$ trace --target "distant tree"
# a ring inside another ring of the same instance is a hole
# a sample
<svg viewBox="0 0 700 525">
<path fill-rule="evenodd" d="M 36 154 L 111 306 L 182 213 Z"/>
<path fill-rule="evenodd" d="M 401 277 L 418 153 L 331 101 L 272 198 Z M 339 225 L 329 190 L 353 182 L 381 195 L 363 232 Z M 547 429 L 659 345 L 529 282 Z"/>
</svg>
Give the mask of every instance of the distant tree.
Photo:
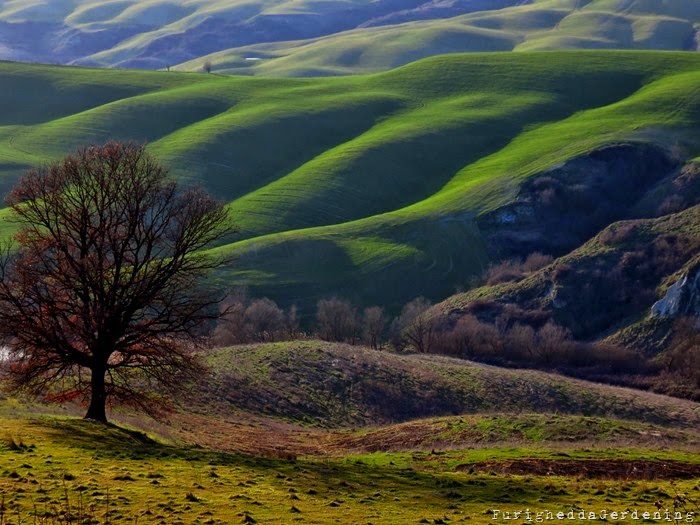
<svg viewBox="0 0 700 525">
<path fill-rule="evenodd" d="M 191 350 L 201 324 L 218 317 L 217 298 L 202 287 L 202 278 L 225 262 L 200 253 L 230 230 L 225 206 L 195 187 L 181 192 L 176 183 L 168 180 L 165 169 L 138 145 L 111 142 L 101 146 L 91 146 L 50 165 L 28 172 L 5 199 L 20 228 L 12 243 L 5 246 L 0 261 L 0 334 L 9 346 L 12 358 L 10 371 L 13 387 L 40 394 L 51 394 L 60 399 L 90 399 L 85 418 L 105 422 L 107 401 L 129 402 L 148 410 L 154 397 L 155 384 L 177 390 L 187 377 L 194 377 L 201 370 Z"/>
<path fill-rule="evenodd" d="M 363 334 L 365 343 L 375 350 L 379 349 L 382 343 L 386 322 L 383 308 L 376 306 L 365 308 L 363 315 Z"/>
<path fill-rule="evenodd" d="M 542 364 L 549 365 L 559 361 L 566 361 L 572 347 L 571 334 L 568 330 L 550 321 L 537 331 L 537 343 L 535 347 L 537 361 Z"/>
<path fill-rule="evenodd" d="M 285 321 L 286 335 L 288 340 L 294 340 L 300 338 L 300 318 L 297 306 L 293 304 L 288 310 L 285 317 Z"/>
<path fill-rule="evenodd" d="M 515 360 L 534 362 L 538 356 L 538 346 L 537 335 L 535 331 L 531 326 L 519 323 L 515 323 L 504 335 L 504 350 L 508 357 Z"/>
<path fill-rule="evenodd" d="M 285 317 L 283 311 L 279 308 L 275 302 L 267 298 L 254 300 L 246 310 L 245 315 L 251 327 L 252 335 L 255 341 L 260 342 L 268 342 L 277 340 L 284 332 L 285 322 Z"/>
<path fill-rule="evenodd" d="M 348 302 L 335 297 L 328 299 L 318 300 L 316 317 L 319 336 L 326 341 L 347 342 L 354 344 L 357 338 L 358 326 L 357 313 L 354 307 Z"/>
<path fill-rule="evenodd" d="M 401 352 L 405 350 L 408 345 L 408 342 L 402 331 L 401 321 L 399 317 L 395 317 L 389 324 L 388 329 L 388 342 L 395 352 Z"/>
<path fill-rule="evenodd" d="M 460 350 L 463 356 L 470 358 L 483 359 L 490 360 L 499 353 L 502 347 L 501 335 L 496 327 L 492 324 L 480 322 L 474 315 L 467 315 L 460 318 L 453 329 L 452 334 L 456 345 Z"/>
<path fill-rule="evenodd" d="M 211 73 L 212 69 L 212 65 L 211 61 L 205 61 L 202 67 L 203 67 L 203 70 L 207 73 Z"/>
<path fill-rule="evenodd" d="M 430 301 L 422 297 L 418 297 L 405 305 L 399 317 L 399 324 L 402 334 L 410 345 L 418 352 L 423 353 L 429 352 L 437 334 L 437 321 L 426 314 L 431 305 Z"/>
<path fill-rule="evenodd" d="M 665 366 L 668 371 L 679 376 L 683 380 L 696 389 L 700 389 L 700 331 L 697 318 L 689 317 L 683 317 L 674 322 L 674 335 L 667 351 L 663 354 L 662 359 Z"/>
<path fill-rule="evenodd" d="M 220 309 L 221 315 L 213 334 L 213 341 L 216 346 L 226 346 L 250 342 L 252 339 L 251 329 L 246 315 L 247 303 L 247 298 L 244 296 L 236 295 L 227 298 L 221 305 Z"/>
</svg>

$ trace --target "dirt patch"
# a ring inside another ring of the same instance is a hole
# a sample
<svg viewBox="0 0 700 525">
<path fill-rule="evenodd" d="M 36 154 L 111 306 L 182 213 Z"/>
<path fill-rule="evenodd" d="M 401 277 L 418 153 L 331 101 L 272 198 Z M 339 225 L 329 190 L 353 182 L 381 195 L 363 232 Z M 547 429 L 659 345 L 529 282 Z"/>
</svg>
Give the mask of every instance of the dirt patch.
<svg viewBox="0 0 700 525">
<path fill-rule="evenodd" d="M 515 460 L 494 460 L 456 466 L 456 470 L 464 472 L 493 472 L 499 474 L 530 475 L 545 476 L 563 476 L 599 479 L 634 480 L 685 479 L 700 478 L 700 464 L 688 463 L 670 460 L 666 461 L 644 460 L 561 460 L 539 459 L 519 459 Z"/>
</svg>

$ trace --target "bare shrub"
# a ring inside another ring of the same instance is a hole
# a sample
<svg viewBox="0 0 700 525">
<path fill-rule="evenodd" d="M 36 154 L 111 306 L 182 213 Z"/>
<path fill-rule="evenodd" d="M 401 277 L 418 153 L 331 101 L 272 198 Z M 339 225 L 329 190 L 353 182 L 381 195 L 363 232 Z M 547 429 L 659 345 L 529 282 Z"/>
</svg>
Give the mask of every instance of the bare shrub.
<svg viewBox="0 0 700 525">
<path fill-rule="evenodd" d="M 530 326 L 526 324 L 516 323 L 512 327 L 505 335 L 504 340 L 504 352 L 507 358 L 516 361 L 536 360 L 538 356 L 537 348 L 538 344 L 536 331 Z"/>
<path fill-rule="evenodd" d="M 516 259 L 511 259 L 503 261 L 496 265 L 489 267 L 484 276 L 483 280 L 486 285 L 494 285 L 509 282 L 519 281 L 528 275 L 550 264 L 553 260 L 552 256 L 543 254 L 540 252 L 533 252 L 523 261 Z"/>
<path fill-rule="evenodd" d="M 486 285 L 492 286 L 493 285 L 517 281 L 524 277 L 524 273 L 520 261 L 516 260 L 506 260 L 494 266 L 491 266 L 486 272 L 484 280 Z"/>
<path fill-rule="evenodd" d="M 356 343 L 358 332 L 358 322 L 356 309 L 348 302 L 335 297 L 332 298 L 319 300 L 317 304 L 317 311 L 316 315 L 318 334 L 321 339 L 328 341 Z"/>
<path fill-rule="evenodd" d="M 250 327 L 250 331 L 254 340 L 258 342 L 265 342 L 276 341 L 283 335 L 285 326 L 285 317 L 283 311 L 279 308 L 275 302 L 267 298 L 254 300 L 245 311 L 245 317 Z"/>
<path fill-rule="evenodd" d="M 548 265 L 553 261 L 553 257 L 550 255 L 546 255 L 540 252 L 533 252 L 526 258 L 521 267 L 525 273 L 532 273 L 543 268 Z"/>
<path fill-rule="evenodd" d="M 691 317 L 678 319 L 674 325 L 674 330 L 675 334 L 669 347 L 663 356 L 662 360 L 667 371 L 675 375 L 694 389 L 700 389 L 700 331 L 697 326 L 697 320 Z"/>
<path fill-rule="evenodd" d="M 501 347 L 501 335 L 494 325 L 482 322 L 472 315 L 465 315 L 458 320 L 451 331 L 441 334 L 439 339 L 441 348 L 447 353 L 453 355 L 460 355 L 467 358 L 488 360 L 499 354 Z"/>
<path fill-rule="evenodd" d="M 560 282 L 565 279 L 572 273 L 572 268 L 570 264 L 564 263 L 558 263 L 555 267 L 552 273 L 552 279 L 554 283 Z"/>
<path fill-rule="evenodd" d="M 285 318 L 285 322 L 286 336 L 288 340 L 294 340 L 299 339 L 302 335 L 300 327 L 301 319 L 296 305 L 292 305 L 287 311 Z"/>
<path fill-rule="evenodd" d="M 403 308 L 399 320 L 399 324 L 403 335 L 408 342 L 417 352 L 424 353 L 430 352 L 436 333 L 438 320 L 425 314 L 431 306 L 431 302 L 423 297 L 418 297 L 409 302 Z"/>
<path fill-rule="evenodd" d="M 607 228 L 600 234 L 599 239 L 601 243 L 609 246 L 612 245 L 621 244 L 630 240 L 638 231 L 637 223 L 633 221 L 628 221 L 615 224 Z"/>
<path fill-rule="evenodd" d="M 682 196 L 678 195 L 672 195 L 663 200 L 663 202 L 659 206 L 657 210 L 657 215 L 661 216 L 669 214 L 676 213 L 683 210 L 687 205 L 686 200 Z"/>
<path fill-rule="evenodd" d="M 551 314 L 544 310 L 537 308 L 523 308 L 514 303 L 508 303 L 502 306 L 500 314 L 496 317 L 495 322 L 496 326 L 504 333 L 517 324 L 529 325 L 535 328 L 540 328 L 550 321 Z"/>
<path fill-rule="evenodd" d="M 212 341 L 215 346 L 226 346 L 259 342 L 271 342 L 285 339 L 292 340 L 301 336 L 299 327 L 300 321 L 296 306 L 292 306 L 286 314 L 275 302 L 267 298 L 249 299 L 246 289 L 238 289 L 231 292 L 222 306 L 224 313 L 213 332 Z"/>
<path fill-rule="evenodd" d="M 571 340 L 571 333 L 564 328 L 550 321 L 537 331 L 537 343 L 535 347 L 535 357 L 538 362 L 545 365 L 550 365 L 559 362 L 563 362 L 567 361 L 573 348 Z"/>
<path fill-rule="evenodd" d="M 380 348 L 382 344 L 386 322 L 385 316 L 383 308 L 376 306 L 365 308 L 363 315 L 363 341 L 372 348 L 376 350 Z"/>
</svg>

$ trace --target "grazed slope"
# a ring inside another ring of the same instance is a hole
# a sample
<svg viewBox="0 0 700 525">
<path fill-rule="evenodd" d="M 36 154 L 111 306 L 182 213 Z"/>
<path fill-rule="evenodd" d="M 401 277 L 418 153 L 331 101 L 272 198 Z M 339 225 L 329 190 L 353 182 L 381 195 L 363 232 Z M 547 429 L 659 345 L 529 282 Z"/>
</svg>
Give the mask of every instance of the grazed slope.
<svg viewBox="0 0 700 525">
<path fill-rule="evenodd" d="M 269 295 L 284 304 L 297 302 L 306 309 L 331 292 L 365 303 L 374 302 L 395 306 L 420 293 L 439 299 L 450 293 L 489 263 L 485 243 L 474 219 L 506 203 L 516 195 L 522 181 L 584 153 L 618 141 L 651 142 L 689 158 L 700 154 L 697 131 L 700 121 L 700 56 L 680 53 L 582 52 L 538 54 L 480 54 L 437 57 L 379 75 L 322 79 L 271 79 L 122 71 L 108 71 L 0 64 L 0 93 L 8 109 L 0 114 L 0 181 L 6 189 L 26 167 L 59 156 L 81 144 L 113 138 L 149 141 L 151 151 L 171 167 L 175 176 L 202 183 L 228 202 L 243 232 L 220 250 L 236 256 L 234 266 L 218 276 L 222 285 L 249 284 L 252 294 Z"/>
<path fill-rule="evenodd" d="M 213 350 L 207 359 L 215 378 L 202 387 L 201 395 L 208 405 L 215 407 L 223 402 L 227 407 L 267 416 L 280 417 L 322 426 L 362 425 L 406 421 L 422 417 L 497 412 L 530 413 L 559 413 L 590 416 L 603 416 L 621 419 L 696 428 L 700 425 L 700 404 L 628 389 L 600 385 L 535 371 L 511 370 L 471 363 L 463 360 L 431 355 L 399 355 L 353 346 L 310 341 L 236 347 Z"/>
<path fill-rule="evenodd" d="M 393 68 L 424 57 L 457 52 L 552 50 L 561 49 L 627 49 L 698 50 L 697 26 L 700 21 L 700 9 L 695 2 L 679 0 L 672 2 L 629 0 L 609 1 L 537 0 L 506 8 L 482 11 L 444 19 L 424 20 L 379 27 L 363 27 L 317 38 L 286 42 L 269 42 L 223 50 L 182 64 L 177 68 L 187 70 L 200 70 L 204 62 L 210 62 L 214 70 L 227 73 L 273 76 L 304 76 L 339 75 L 374 72 Z"/>
<path fill-rule="evenodd" d="M 154 441 L 139 432 L 67 418 L 25 418 L 14 416 L 0 419 L 0 432 L 7 438 L 0 446 L 0 465 L 4 468 L 0 481 L 9 523 L 58 522 L 69 515 L 84 522 L 215 524 L 246 523 L 274 524 L 294 522 L 301 518 L 308 524 L 349 523 L 389 523 L 438 522 L 492 524 L 493 517 L 484 513 L 484 508 L 516 509 L 528 504 L 535 512 L 544 509 L 567 512 L 573 498 L 585 498 L 590 508 L 631 508 L 641 512 L 654 510 L 653 502 L 681 491 L 691 499 L 698 497 L 697 479 L 640 481 L 634 467 L 682 466 L 685 471 L 697 472 L 699 454 L 692 452 L 622 448 L 599 450 L 568 448 L 519 447 L 460 450 L 434 454 L 430 452 L 367 454 L 339 457 L 301 457 L 295 460 L 215 452 L 210 449 L 168 445 Z M 506 462 L 525 464 L 528 458 L 540 459 L 531 463 L 559 465 L 580 459 L 579 469 L 553 481 L 544 471 L 525 477 L 467 471 L 486 469 L 502 470 Z M 624 480 L 584 479 L 588 465 L 626 466 L 618 470 Z M 487 459 L 501 459 L 501 463 L 481 464 Z"/>
</svg>

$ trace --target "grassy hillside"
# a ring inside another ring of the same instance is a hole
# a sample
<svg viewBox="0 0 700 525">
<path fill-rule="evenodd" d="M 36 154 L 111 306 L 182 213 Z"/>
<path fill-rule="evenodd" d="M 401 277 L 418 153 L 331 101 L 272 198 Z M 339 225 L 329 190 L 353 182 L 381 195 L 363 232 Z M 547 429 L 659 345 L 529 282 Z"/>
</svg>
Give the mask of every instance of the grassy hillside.
<svg viewBox="0 0 700 525">
<path fill-rule="evenodd" d="M 0 58 L 35 62 L 161 69 L 183 63 L 186 70 L 200 69 L 205 61 L 211 61 L 217 70 L 269 76 L 316 76 L 381 71 L 429 56 L 457 52 L 562 49 L 632 49 L 693 50 L 698 47 L 697 29 L 700 13 L 693 0 L 453 0 L 446 2 L 423 0 L 349 0 L 341 2 L 305 0 L 191 0 L 185 3 L 166 0 L 134 0 L 20 1 L 10 0 L 0 3 Z"/>
<path fill-rule="evenodd" d="M 526 4 L 440 19 L 413 21 L 396 25 L 372 27 L 367 25 L 352 30 L 305 40 L 282 42 L 268 42 L 223 50 L 179 65 L 176 69 L 199 70 L 208 61 L 216 72 L 273 76 L 303 76 L 340 75 L 375 72 L 392 68 L 426 57 L 448 53 L 498 51 L 523 51 L 569 49 L 628 49 L 695 50 L 698 44 L 696 33 L 700 17 L 700 9 L 692 2 L 667 2 L 630 0 L 614 1 L 537 0 Z"/>
<path fill-rule="evenodd" d="M 0 186 L 6 190 L 27 167 L 58 157 L 80 145 L 112 138 L 145 141 L 179 179 L 202 183 L 229 204 L 242 233 L 218 250 L 237 257 L 232 267 L 217 276 L 222 286 L 248 284 L 253 295 L 268 295 L 286 305 L 297 302 L 308 312 L 318 298 L 334 293 L 362 303 L 381 303 L 393 308 L 419 294 L 441 299 L 488 265 L 490 252 L 475 219 L 513 200 L 524 180 L 612 143 L 652 143 L 675 159 L 700 155 L 697 131 L 700 120 L 700 56 L 680 53 L 580 52 L 575 53 L 454 55 L 430 59 L 379 75 L 321 79 L 269 79 L 157 72 L 108 71 L 1 63 L 0 98 L 5 109 L 0 116 Z"/>
<path fill-rule="evenodd" d="M 556 512 L 582 508 L 595 512 L 615 508 L 652 512 L 658 500 L 671 509 L 678 490 L 693 504 L 699 495 L 700 457 L 697 452 L 700 415 L 697 404 L 534 372 L 510 371 L 432 356 L 394 355 L 362 348 L 313 342 L 213 350 L 208 359 L 215 375 L 196 384 L 177 412 L 158 423 L 122 410 L 113 413 L 120 426 L 104 426 L 55 413 L 57 409 L 0 398 L 0 515 L 8 523 L 173 523 L 340 523 L 488 523 L 494 521 L 491 509 L 514 510 L 524 507 Z M 416 414 L 404 409 L 413 402 L 425 402 L 425 413 L 436 414 L 450 398 L 455 416 L 416 420 L 380 427 L 374 425 L 387 420 L 385 408 L 402 419 Z M 347 428 L 358 423 L 372 425 L 362 428 Z M 391 394 L 401 392 L 402 405 Z M 317 425 L 342 425 L 324 430 Z M 289 419 L 317 426 L 300 426 Z"/>
<path fill-rule="evenodd" d="M 249 44 L 315 37 L 366 25 L 391 23 L 397 16 L 401 20 L 440 18 L 475 11 L 495 9 L 516 4 L 520 0 L 460 0 L 449 5 L 432 4 L 423 0 L 392 0 L 377 2 L 362 0 L 349 0 L 341 2 L 306 0 L 192 0 L 185 2 L 165 0 L 114 0 L 106 2 L 95 0 L 79 0 L 71 1 L 10 0 L 0 2 L 0 58 L 53 63 L 76 63 L 93 65 L 158 69 L 222 49 Z"/>
<path fill-rule="evenodd" d="M 694 502 L 698 497 L 697 474 L 700 458 L 696 453 L 620 447 L 597 451 L 573 446 L 469 449 L 432 453 L 428 451 L 299 457 L 294 460 L 215 452 L 206 449 L 176 446 L 151 439 L 138 431 L 109 428 L 69 418 L 15 416 L 0 418 L 0 431 L 6 437 L 0 448 L 0 491 L 3 495 L 3 517 L 9 523 L 52 521 L 59 523 L 179 523 L 183 524 L 278 523 L 301 521 L 314 524 L 339 523 L 489 523 L 494 521 L 491 509 L 516 510 L 528 505 L 533 511 L 569 512 L 577 499 L 588 510 L 598 512 L 613 508 L 653 512 L 658 499 L 671 508 L 677 490 Z M 545 470 L 524 476 L 513 468 L 525 465 L 549 469 L 566 465 L 568 474 L 547 475 Z"/>
<path fill-rule="evenodd" d="M 700 411 L 697 403 L 624 389 L 593 384 L 535 371 L 507 370 L 438 356 L 398 355 L 357 347 L 316 342 L 300 342 L 237 347 L 216 350 L 207 358 L 215 377 L 202 393 L 206 407 L 215 399 L 224 403 L 223 413 L 233 408 L 257 414 L 285 418 L 293 421 L 330 426 L 395 422 L 437 415 L 502 412 L 521 413 L 543 412 L 608 417 L 651 423 L 672 424 L 694 428 L 700 424 Z"/>
<path fill-rule="evenodd" d="M 504 305 L 510 304 L 526 310 L 540 312 L 545 316 L 537 321 L 541 324 L 548 318 L 570 330 L 576 338 L 588 340 L 604 338 L 637 323 L 668 325 L 670 321 L 653 317 L 651 307 L 656 301 L 662 298 L 671 285 L 697 265 L 700 255 L 700 204 L 682 211 L 655 219 L 622 221 L 609 226 L 585 244 L 541 269 L 513 282 L 481 287 L 452 296 L 434 307 L 434 312 L 456 317 L 471 310 L 475 303 L 486 317 L 493 319 Z M 637 335 L 626 343 L 631 348 L 651 354 L 657 353 L 665 347 L 660 341 L 643 340 L 650 335 L 649 327 L 638 332 L 632 331 L 628 336 Z M 694 184 L 697 198 L 698 175 L 695 174 Z"/>
</svg>

